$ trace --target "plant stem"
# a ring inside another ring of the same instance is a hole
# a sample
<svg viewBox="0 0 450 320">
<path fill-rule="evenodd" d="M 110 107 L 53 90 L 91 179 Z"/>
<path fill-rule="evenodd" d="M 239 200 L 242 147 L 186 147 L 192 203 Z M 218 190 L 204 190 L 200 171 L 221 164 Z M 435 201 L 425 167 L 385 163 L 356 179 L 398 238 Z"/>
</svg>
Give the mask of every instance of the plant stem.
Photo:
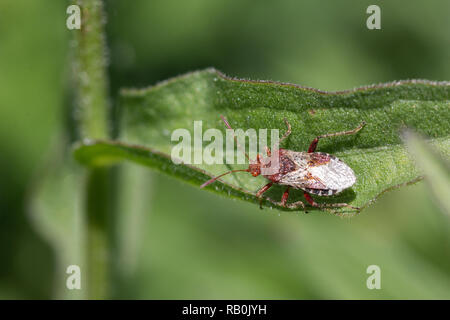
<svg viewBox="0 0 450 320">
<path fill-rule="evenodd" d="M 73 70 L 78 88 L 78 97 L 77 101 L 78 109 L 75 115 L 78 121 L 79 127 L 79 134 L 84 138 L 107 138 L 109 134 L 108 125 L 109 97 L 108 99 L 108 84 L 106 70 L 106 46 L 104 32 L 104 20 L 103 5 L 101 0 L 78 0 L 77 2 L 81 9 L 81 30 L 76 32 L 75 45 L 76 56 Z"/>
<path fill-rule="evenodd" d="M 82 138 L 109 138 L 109 121 L 108 116 L 109 110 L 108 83 L 106 69 L 106 46 L 104 32 L 104 19 L 103 4 L 101 0 L 78 0 L 77 4 L 81 10 L 81 30 L 75 30 L 73 75 L 75 79 L 77 93 L 76 97 L 77 107 L 74 115 L 78 125 L 78 135 Z M 84 187 L 86 192 L 85 200 L 87 239 L 87 253 L 85 257 L 87 268 L 85 273 L 87 292 L 87 298 L 92 299 L 108 298 L 110 274 L 110 248 L 111 244 L 109 236 L 110 206 L 110 170 L 103 168 L 88 169 Z"/>
</svg>

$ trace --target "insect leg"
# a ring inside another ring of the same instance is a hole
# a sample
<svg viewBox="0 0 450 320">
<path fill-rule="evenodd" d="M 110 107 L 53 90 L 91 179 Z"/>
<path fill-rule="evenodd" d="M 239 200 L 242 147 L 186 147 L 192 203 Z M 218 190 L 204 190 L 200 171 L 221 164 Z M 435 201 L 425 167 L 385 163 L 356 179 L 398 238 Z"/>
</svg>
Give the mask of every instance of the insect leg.
<svg viewBox="0 0 450 320">
<path fill-rule="evenodd" d="M 256 197 L 260 198 L 260 209 L 262 209 L 262 200 L 263 200 L 261 196 L 261 195 L 269 189 L 273 184 L 273 182 L 270 182 L 264 186 L 256 193 Z"/>
<path fill-rule="evenodd" d="M 365 126 L 366 122 L 364 120 L 358 127 L 352 130 L 339 132 L 321 135 L 317 136 L 311 143 L 308 150 L 308 153 L 310 153 L 314 152 L 316 148 L 319 141 L 319 139 L 323 138 L 339 136 L 345 135 L 349 135 L 357 133 L 359 131 Z"/>
<path fill-rule="evenodd" d="M 305 213 L 309 213 L 305 210 L 305 205 L 302 201 L 298 201 L 290 204 L 288 204 L 285 202 L 283 202 L 283 199 L 286 198 L 286 202 L 287 201 L 289 190 L 289 186 L 288 188 L 283 195 L 283 197 L 281 202 L 277 202 L 268 197 L 265 199 L 279 206 L 291 209 L 296 209 L 300 207 L 304 210 Z"/>
<path fill-rule="evenodd" d="M 292 209 L 296 209 L 300 207 L 304 210 L 305 213 L 309 213 L 305 210 L 305 205 L 302 201 L 298 201 L 290 204 L 287 204 L 286 207 Z"/>
<path fill-rule="evenodd" d="M 289 196 L 289 193 L 290 187 L 288 186 L 283 195 L 281 201 L 281 206 L 285 207 Z"/>
<path fill-rule="evenodd" d="M 304 210 L 305 214 L 306 213 L 308 212 L 305 210 L 305 205 L 302 201 L 298 201 L 290 204 L 287 204 L 288 197 L 289 195 L 290 187 L 288 186 L 282 197 L 280 205 L 291 209 L 296 209 L 300 207 Z"/>
<path fill-rule="evenodd" d="M 361 208 L 351 206 L 346 203 L 334 203 L 324 204 L 320 204 L 314 201 L 312 197 L 305 191 L 304 194 L 304 196 L 307 201 L 311 206 L 321 208 L 340 207 L 347 207 L 353 209 L 358 210 Z"/>
<path fill-rule="evenodd" d="M 286 117 L 284 120 L 286 124 L 287 128 L 287 130 L 281 139 L 279 140 L 279 144 L 281 144 L 283 140 L 285 140 L 291 133 L 291 126 L 287 120 Z"/>
<path fill-rule="evenodd" d="M 270 182 L 264 186 L 256 193 L 256 197 L 259 197 L 270 188 L 273 184 L 273 182 Z"/>
</svg>

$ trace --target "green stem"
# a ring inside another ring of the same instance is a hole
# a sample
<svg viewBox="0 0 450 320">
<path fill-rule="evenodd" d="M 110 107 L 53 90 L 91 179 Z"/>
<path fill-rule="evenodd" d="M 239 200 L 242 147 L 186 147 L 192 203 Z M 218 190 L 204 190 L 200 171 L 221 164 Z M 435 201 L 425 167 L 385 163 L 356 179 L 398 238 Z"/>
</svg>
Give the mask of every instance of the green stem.
<svg viewBox="0 0 450 320">
<path fill-rule="evenodd" d="M 79 125 L 79 133 L 84 138 L 105 138 L 109 137 L 108 122 L 109 101 L 108 94 L 108 86 L 106 70 L 106 46 L 104 32 L 104 20 L 103 5 L 101 0 L 78 0 L 77 3 L 81 9 L 81 30 L 76 32 L 75 44 L 76 56 L 74 67 L 74 72 L 78 88 L 78 95 L 77 99 L 78 111 L 76 115 Z"/>
<path fill-rule="evenodd" d="M 78 125 L 78 133 L 81 138 L 108 138 L 109 134 L 108 121 L 109 104 L 107 75 L 106 70 L 106 48 L 104 32 L 104 19 L 103 4 L 101 0 L 78 0 L 77 4 L 81 10 L 81 30 L 76 30 L 74 45 L 75 57 L 73 67 L 73 72 L 77 89 L 77 108 L 75 115 Z M 95 169 L 88 169 L 85 190 L 86 194 L 85 199 L 87 239 L 86 271 L 85 275 L 87 291 L 87 298 L 96 299 L 108 298 L 110 278 L 111 273 L 109 268 L 111 247 L 109 222 L 111 218 L 109 205 L 110 201 L 110 171 L 106 169 Z"/>
</svg>

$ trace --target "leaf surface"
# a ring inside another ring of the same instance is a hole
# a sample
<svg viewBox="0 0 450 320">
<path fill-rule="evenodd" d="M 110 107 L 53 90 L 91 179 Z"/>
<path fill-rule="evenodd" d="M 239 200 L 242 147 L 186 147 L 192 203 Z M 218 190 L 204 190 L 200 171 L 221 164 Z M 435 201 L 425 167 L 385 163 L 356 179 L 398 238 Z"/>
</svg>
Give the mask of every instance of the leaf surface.
<svg viewBox="0 0 450 320">
<path fill-rule="evenodd" d="M 429 142 L 442 152 L 445 157 L 450 157 L 450 101 L 450 84 L 446 82 L 434 82 L 423 80 L 414 80 L 376 85 L 340 92 L 327 92 L 295 85 L 265 81 L 253 81 L 229 78 L 212 68 L 175 78 L 145 89 L 127 89 L 121 91 L 121 112 L 122 130 L 118 141 L 86 141 L 76 147 L 75 157 L 87 165 L 100 165 L 111 164 L 121 160 L 129 160 L 154 168 L 198 186 L 211 177 L 232 169 L 246 169 L 246 165 L 208 164 L 175 165 L 170 158 L 171 150 L 180 141 L 170 141 L 174 130 L 182 128 L 189 130 L 194 144 L 194 121 L 202 121 L 202 133 L 211 128 L 220 129 L 225 138 L 225 127 L 219 116 L 224 114 L 234 129 L 279 129 L 281 135 L 286 129 L 282 119 L 287 118 L 292 127 L 292 134 L 280 147 L 297 151 L 306 151 L 310 143 L 317 135 L 353 129 L 363 121 L 368 123 L 357 135 L 321 139 L 316 151 L 334 154 L 350 166 L 357 176 L 357 182 L 353 187 L 333 197 L 314 197 L 320 203 L 346 202 L 352 205 L 364 208 L 385 191 L 420 180 L 420 174 L 410 160 L 399 135 L 400 128 L 410 127 L 430 138 Z M 241 172 L 226 176 L 206 188 L 221 194 L 259 203 L 254 194 L 267 180 L 262 177 L 253 178 L 250 174 Z M 284 190 L 283 186 L 275 186 L 264 195 L 278 202 Z M 289 201 L 302 200 L 302 192 L 293 191 Z M 283 209 L 274 202 L 264 200 L 263 205 Z M 352 210 L 346 208 L 338 210 L 339 214 L 352 214 Z M 202 148 L 208 146 L 209 142 L 203 142 Z"/>
</svg>

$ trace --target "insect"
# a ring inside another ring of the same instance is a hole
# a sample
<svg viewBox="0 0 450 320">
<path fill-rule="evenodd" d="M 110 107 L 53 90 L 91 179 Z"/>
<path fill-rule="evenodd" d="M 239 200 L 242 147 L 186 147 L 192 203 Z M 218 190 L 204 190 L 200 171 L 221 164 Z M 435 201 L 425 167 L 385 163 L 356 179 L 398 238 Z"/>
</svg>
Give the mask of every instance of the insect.
<svg viewBox="0 0 450 320">
<path fill-rule="evenodd" d="M 274 174 L 266 175 L 261 173 L 261 169 L 270 165 L 269 161 L 258 154 L 255 161 L 251 161 L 246 153 L 246 157 L 250 162 L 248 169 L 235 170 L 231 170 L 209 180 L 200 186 L 202 188 L 212 183 L 222 176 L 235 172 L 249 172 L 255 177 L 262 175 L 270 181 L 260 189 L 256 194 L 262 202 L 262 195 L 275 184 L 283 185 L 287 187 L 278 205 L 293 209 L 301 207 L 305 210 L 305 205 L 301 200 L 290 204 L 287 203 L 289 194 L 291 188 L 303 190 L 304 196 L 309 205 L 320 208 L 339 207 L 347 207 L 358 210 L 359 208 L 351 206 L 346 203 L 335 203 L 321 204 L 314 201 L 310 194 L 321 196 L 331 196 L 337 194 L 353 185 L 356 181 L 356 177 L 352 169 L 341 160 L 330 154 L 319 152 L 315 152 L 319 139 L 347 135 L 355 134 L 363 128 L 366 123 L 362 122 L 359 126 L 352 130 L 326 134 L 317 136 L 311 143 L 307 152 L 299 152 L 280 148 L 278 152 L 279 160 L 279 168 Z M 280 140 L 280 145 L 291 133 L 291 127 L 288 121 L 284 118 L 287 128 L 287 130 Z M 225 117 L 221 116 L 227 128 L 232 129 Z M 271 150 L 266 146 L 267 157 L 271 157 Z"/>
</svg>

